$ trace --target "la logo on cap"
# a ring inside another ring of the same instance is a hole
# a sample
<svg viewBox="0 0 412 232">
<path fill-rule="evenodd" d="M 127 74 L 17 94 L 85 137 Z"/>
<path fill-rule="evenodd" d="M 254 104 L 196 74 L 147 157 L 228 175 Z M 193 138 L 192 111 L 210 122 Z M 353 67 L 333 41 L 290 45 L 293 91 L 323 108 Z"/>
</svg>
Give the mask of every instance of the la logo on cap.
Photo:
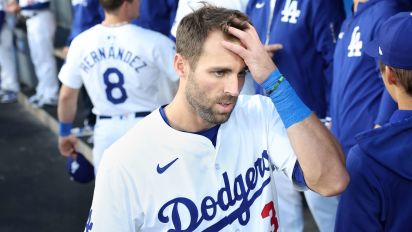
<svg viewBox="0 0 412 232">
<path fill-rule="evenodd" d="M 379 54 L 382 55 L 383 55 L 383 53 L 380 46 L 379 47 Z"/>
</svg>

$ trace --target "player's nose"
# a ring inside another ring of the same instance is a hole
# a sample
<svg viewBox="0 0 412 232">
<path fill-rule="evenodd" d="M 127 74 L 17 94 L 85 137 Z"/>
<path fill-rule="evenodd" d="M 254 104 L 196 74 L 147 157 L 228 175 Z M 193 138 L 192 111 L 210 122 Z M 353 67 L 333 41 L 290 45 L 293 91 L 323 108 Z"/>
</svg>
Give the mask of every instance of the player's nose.
<svg viewBox="0 0 412 232">
<path fill-rule="evenodd" d="M 239 79 L 237 74 L 233 74 L 228 78 L 226 78 L 225 83 L 224 92 L 232 96 L 238 96 L 240 92 Z"/>
</svg>

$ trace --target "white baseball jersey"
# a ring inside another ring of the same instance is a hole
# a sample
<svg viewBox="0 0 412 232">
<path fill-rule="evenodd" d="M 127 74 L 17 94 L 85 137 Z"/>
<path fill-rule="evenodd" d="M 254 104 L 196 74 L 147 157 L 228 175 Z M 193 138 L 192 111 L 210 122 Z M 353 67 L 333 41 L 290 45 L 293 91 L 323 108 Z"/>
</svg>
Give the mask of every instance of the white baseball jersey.
<svg viewBox="0 0 412 232">
<path fill-rule="evenodd" d="M 84 83 L 86 89 L 94 106 L 93 113 L 99 115 L 115 116 L 135 112 L 151 111 L 163 104 L 170 102 L 173 97 L 177 87 L 178 78 L 173 69 L 173 59 L 175 52 L 175 47 L 172 41 L 159 33 L 155 32 L 130 24 L 114 27 L 107 27 L 99 24 L 82 33 L 75 38 L 70 47 L 66 62 L 59 73 L 59 78 L 64 85 L 77 89 Z"/>
<path fill-rule="evenodd" d="M 107 149 L 97 176 L 93 201 L 85 231 L 224 231 L 277 231 L 278 226 L 276 189 L 271 174 L 274 168 L 283 172 L 291 179 L 296 158 L 289 141 L 286 130 L 270 98 L 255 95 L 240 96 L 228 121 L 220 126 L 215 147 L 209 139 L 200 135 L 178 131 L 167 125 L 157 109 L 139 122 L 124 136 Z"/>
<path fill-rule="evenodd" d="M 175 21 L 174 22 L 171 30 L 171 34 L 176 38 L 176 34 L 177 28 L 182 18 L 191 13 L 195 10 L 203 6 L 203 2 L 205 2 L 212 5 L 226 8 L 238 10 L 245 13 L 248 2 L 248 0 L 194 0 L 179 0 L 178 7 L 176 13 Z"/>
</svg>

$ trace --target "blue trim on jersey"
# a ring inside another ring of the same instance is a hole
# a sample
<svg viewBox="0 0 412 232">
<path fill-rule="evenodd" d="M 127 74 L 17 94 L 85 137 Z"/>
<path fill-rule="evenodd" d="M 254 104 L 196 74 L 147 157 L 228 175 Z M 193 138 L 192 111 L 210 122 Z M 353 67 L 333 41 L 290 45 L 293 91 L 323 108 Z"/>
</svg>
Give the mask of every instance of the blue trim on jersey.
<svg viewBox="0 0 412 232">
<path fill-rule="evenodd" d="M 214 146 L 216 146 L 216 143 L 218 131 L 220 127 L 220 124 L 217 125 L 211 128 L 198 132 L 186 132 L 189 133 L 197 134 L 203 136 L 207 138 L 211 141 Z M 166 123 L 168 125 L 171 127 L 171 126 L 167 117 L 164 110 L 164 109 L 164 108 L 167 105 L 160 107 L 159 111 L 163 119 Z M 187 131 L 183 131 L 185 132 Z"/>
<path fill-rule="evenodd" d="M 48 9 L 50 6 L 50 2 L 45 2 L 43 3 L 37 3 L 32 5 L 24 6 L 26 7 L 21 7 L 21 10 L 39 10 Z"/>
<path fill-rule="evenodd" d="M 305 181 L 303 172 L 298 161 L 296 161 L 293 171 L 292 175 L 292 179 L 295 185 L 296 185 L 300 187 L 307 187 L 306 181 Z"/>
</svg>

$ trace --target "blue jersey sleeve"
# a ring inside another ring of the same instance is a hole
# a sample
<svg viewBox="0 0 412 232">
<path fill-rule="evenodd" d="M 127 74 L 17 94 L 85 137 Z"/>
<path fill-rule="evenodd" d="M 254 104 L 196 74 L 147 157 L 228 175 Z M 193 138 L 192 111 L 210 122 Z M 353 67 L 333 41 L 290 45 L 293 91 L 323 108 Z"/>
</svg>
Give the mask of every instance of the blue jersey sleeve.
<svg viewBox="0 0 412 232">
<path fill-rule="evenodd" d="M 354 146 L 350 152 L 347 159 L 347 167 L 350 177 L 350 182 L 346 190 L 342 193 L 337 211 L 335 227 L 335 232 L 345 231 L 384 231 L 380 222 L 380 217 L 382 209 L 381 201 L 383 194 L 379 187 L 379 181 L 369 169 L 370 164 L 366 159 L 359 146 Z"/>
</svg>

